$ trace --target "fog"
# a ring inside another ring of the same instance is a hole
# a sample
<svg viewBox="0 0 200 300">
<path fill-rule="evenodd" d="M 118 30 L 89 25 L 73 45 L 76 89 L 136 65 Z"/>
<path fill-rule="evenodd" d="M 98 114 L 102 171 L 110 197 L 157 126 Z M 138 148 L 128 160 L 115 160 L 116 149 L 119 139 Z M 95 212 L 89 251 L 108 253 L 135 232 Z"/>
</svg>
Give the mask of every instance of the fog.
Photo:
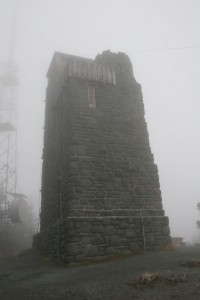
<svg viewBox="0 0 200 300">
<path fill-rule="evenodd" d="M 116 0 L 99 1 L 95 0 L 15 0 L 0 0 L 0 61 L 8 60 L 11 46 L 13 51 L 13 57 L 19 68 L 18 138 L 18 179 L 17 190 L 31 198 L 35 210 L 39 211 L 40 203 L 41 173 L 43 137 L 45 95 L 47 82 L 45 77 L 54 51 L 92 58 L 103 51 L 108 49 L 114 52 L 124 52 L 129 55 L 133 65 L 135 79 L 142 85 L 145 109 L 145 117 L 147 122 L 151 147 L 156 163 L 158 167 L 164 208 L 170 222 L 171 235 L 185 237 L 186 242 L 199 242 L 199 236 L 195 223 L 199 216 L 196 207 L 197 203 L 200 199 L 199 181 L 200 177 L 200 120 L 199 116 L 200 106 L 200 87 L 199 83 L 200 73 L 200 21 L 199 17 L 200 5 L 199 0 L 126 0 L 122 1 Z M 15 36 L 14 43 L 11 42 L 12 20 L 15 3 L 17 3 L 17 16 L 14 27 Z"/>
</svg>

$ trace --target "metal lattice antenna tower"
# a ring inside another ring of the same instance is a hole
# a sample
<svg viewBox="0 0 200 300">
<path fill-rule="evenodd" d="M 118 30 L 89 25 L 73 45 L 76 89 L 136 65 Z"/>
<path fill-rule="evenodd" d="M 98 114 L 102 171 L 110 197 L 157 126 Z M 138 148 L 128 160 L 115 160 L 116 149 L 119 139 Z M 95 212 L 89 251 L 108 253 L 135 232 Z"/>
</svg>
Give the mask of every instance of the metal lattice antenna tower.
<svg viewBox="0 0 200 300">
<path fill-rule="evenodd" d="M 18 71 L 16 65 L 13 60 L 13 55 L 15 39 L 17 8 L 17 0 L 14 5 L 11 31 L 10 48 L 8 61 L 0 63 L 0 252 L 7 253 L 7 248 L 9 237 L 9 228 L 10 224 L 8 210 L 9 212 L 9 205 L 13 197 L 16 193 L 17 173 L 16 174 L 17 156 L 17 113 L 18 91 L 18 80 L 17 75 Z"/>
</svg>

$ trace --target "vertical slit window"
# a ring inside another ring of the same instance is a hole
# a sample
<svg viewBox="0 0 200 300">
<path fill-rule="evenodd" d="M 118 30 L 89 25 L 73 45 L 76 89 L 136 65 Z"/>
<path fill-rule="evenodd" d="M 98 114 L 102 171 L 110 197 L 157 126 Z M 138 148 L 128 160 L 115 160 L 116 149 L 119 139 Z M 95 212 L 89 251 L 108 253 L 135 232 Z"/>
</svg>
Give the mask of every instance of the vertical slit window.
<svg viewBox="0 0 200 300">
<path fill-rule="evenodd" d="M 95 88 L 92 86 L 88 86 L 88 99 L 89 107 L 94 108 L 96 108 L 96 104 L 95 93 Z"/>
</svg>

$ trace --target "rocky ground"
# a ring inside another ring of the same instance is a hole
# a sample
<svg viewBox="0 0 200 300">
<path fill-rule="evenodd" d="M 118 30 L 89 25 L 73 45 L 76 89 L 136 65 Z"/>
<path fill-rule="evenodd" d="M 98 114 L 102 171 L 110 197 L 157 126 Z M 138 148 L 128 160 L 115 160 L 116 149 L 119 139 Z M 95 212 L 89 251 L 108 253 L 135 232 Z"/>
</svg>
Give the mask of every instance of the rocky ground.
<svg viewBox="0 0 200 300">
<path fill-rule="evenodd" d="M 174 251 L 145 253 L 121 258 L 114 258 L 102 262 L 72 266 L 63 266 L 35 254 L 30 250 L 17 257 L 8 257 L 0 259 L 0 299 L 3 300 L 55 299 L 84 300 L 122 300 L 145 299 L 157 300 L 178 299 L 200 299 L 200 248 L 187 248 Z"/>
</svg>

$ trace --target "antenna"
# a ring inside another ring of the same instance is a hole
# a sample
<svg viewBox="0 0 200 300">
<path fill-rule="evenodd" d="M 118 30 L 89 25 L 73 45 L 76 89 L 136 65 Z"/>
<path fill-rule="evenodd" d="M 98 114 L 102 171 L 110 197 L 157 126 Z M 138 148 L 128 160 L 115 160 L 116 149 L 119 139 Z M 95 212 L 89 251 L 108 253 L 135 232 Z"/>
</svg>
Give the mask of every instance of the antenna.
<svg viewBox="0 0 200 300">
<path fill-rule="evenodd" d="M 10 203 L 13 198 L 11 195 L 16 194 L 17 175 L 16 168 L 17 170 L 17 114 L 18 92 L 18 69 L 13 59 L 16 33 L 18 0 L 15 0 L 12 12 L 12 20 L 10 36 L 9 54 L 8 61 L 0 62 L 0 253 L 8 254 L 9 228 L 12 225 L 9 219 L 8 212 Z"/>
</svg>

